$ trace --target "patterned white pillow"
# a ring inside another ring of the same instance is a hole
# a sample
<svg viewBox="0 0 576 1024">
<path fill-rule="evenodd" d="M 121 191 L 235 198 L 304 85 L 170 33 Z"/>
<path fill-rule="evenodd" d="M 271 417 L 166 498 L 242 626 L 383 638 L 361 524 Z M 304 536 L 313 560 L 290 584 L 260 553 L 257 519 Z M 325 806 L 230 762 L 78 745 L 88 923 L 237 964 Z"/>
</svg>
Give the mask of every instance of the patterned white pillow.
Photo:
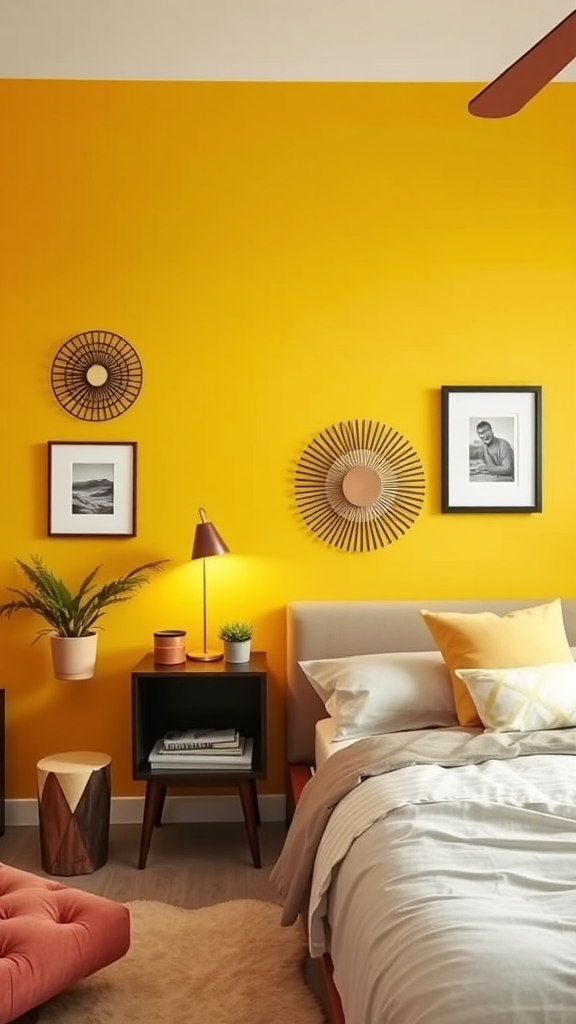
<svg viewBox="0 0 576 1024">
<path fill-rule="evenodd" d="M 456 675 L 464 682 L 477 709 L 480 718 L 486 728 L 499 731 L 527 731 L 556 729 L 576 726 L 576 663 L 556 663 L 547 665 L 500 669 L 456 669 Z"/>
</svg>

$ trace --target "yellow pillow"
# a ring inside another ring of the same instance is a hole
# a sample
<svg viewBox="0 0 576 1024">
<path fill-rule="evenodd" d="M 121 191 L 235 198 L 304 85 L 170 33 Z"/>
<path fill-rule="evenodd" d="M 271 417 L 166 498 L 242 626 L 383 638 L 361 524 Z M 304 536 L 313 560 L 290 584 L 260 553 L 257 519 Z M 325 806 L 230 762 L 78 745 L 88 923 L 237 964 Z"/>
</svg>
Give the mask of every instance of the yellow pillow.
<svg viewBox="0 0 576 1024">
<path fill-rule="evenodd" d="M 469 613 L 448 612 L 434 613 L 423 609 L 421 614 L 450 671 L 458 720 L 461 726 L 481 726 L 482 724 L 473 701 L 464 683 L 455 675 L 456 669 L 489 668 L 515 668 L 573 661 L 563 621 L 561 601 L 559 599 L 546 604 L 519 610 L 500 616 L 491 612 Z"/>
</svg>

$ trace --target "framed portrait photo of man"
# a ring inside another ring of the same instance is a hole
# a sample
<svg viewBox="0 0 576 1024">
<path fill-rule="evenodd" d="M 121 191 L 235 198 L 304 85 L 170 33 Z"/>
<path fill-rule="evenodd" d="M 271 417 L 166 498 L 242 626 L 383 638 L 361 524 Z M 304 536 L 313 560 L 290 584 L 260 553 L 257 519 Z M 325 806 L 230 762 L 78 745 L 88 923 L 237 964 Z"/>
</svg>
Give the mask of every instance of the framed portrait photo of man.
<svg viewBox="0 0 576 1024">
<path fill-rule="evenodd" d="M 541 436 L 542 396 L 540 386 L 441 386 L 442 486 L 442 512 L 542 512 L 541 456 L 542 447 Z"/>
</svg>

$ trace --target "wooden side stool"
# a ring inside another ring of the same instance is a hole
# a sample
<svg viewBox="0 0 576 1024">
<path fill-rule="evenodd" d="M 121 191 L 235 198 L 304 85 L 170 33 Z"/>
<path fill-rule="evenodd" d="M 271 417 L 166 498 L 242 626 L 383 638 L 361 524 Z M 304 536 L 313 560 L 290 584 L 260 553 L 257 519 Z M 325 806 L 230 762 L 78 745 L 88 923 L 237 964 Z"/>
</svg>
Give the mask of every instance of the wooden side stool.
<svg viewBox="0 0 576 1024">
<path fill-rule="evenodd" d="M 37 766 L 41 858 L 43 870 L 50 875 L 68 876 L 92 873 L 106 863 L 108 854 L 111 790 L 111 757 L 103 752 L 75 751 L 52 755 L 41 759 Z"/>
</svg>

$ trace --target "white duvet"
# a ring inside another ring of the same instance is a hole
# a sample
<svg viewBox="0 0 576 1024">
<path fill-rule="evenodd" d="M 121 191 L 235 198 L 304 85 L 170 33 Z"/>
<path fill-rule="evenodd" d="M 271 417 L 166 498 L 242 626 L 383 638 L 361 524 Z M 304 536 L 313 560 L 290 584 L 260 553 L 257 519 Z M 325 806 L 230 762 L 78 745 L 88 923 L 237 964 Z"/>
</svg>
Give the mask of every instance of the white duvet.
<svg viewBox="0 0 576 1024">
<path fill-rule="evenodd" d="M 347 1024 L 576 1024 L 576 757 L 554 754 L 446 768 L 435 765 L 414 765 L 367 780 L 342 799 L 331 815 L 316 855 L 309 909 L 310 949 L 316 957 L 329 948 L 334 964 L 334 979 L 342 1000 Z"/>
</svg>

